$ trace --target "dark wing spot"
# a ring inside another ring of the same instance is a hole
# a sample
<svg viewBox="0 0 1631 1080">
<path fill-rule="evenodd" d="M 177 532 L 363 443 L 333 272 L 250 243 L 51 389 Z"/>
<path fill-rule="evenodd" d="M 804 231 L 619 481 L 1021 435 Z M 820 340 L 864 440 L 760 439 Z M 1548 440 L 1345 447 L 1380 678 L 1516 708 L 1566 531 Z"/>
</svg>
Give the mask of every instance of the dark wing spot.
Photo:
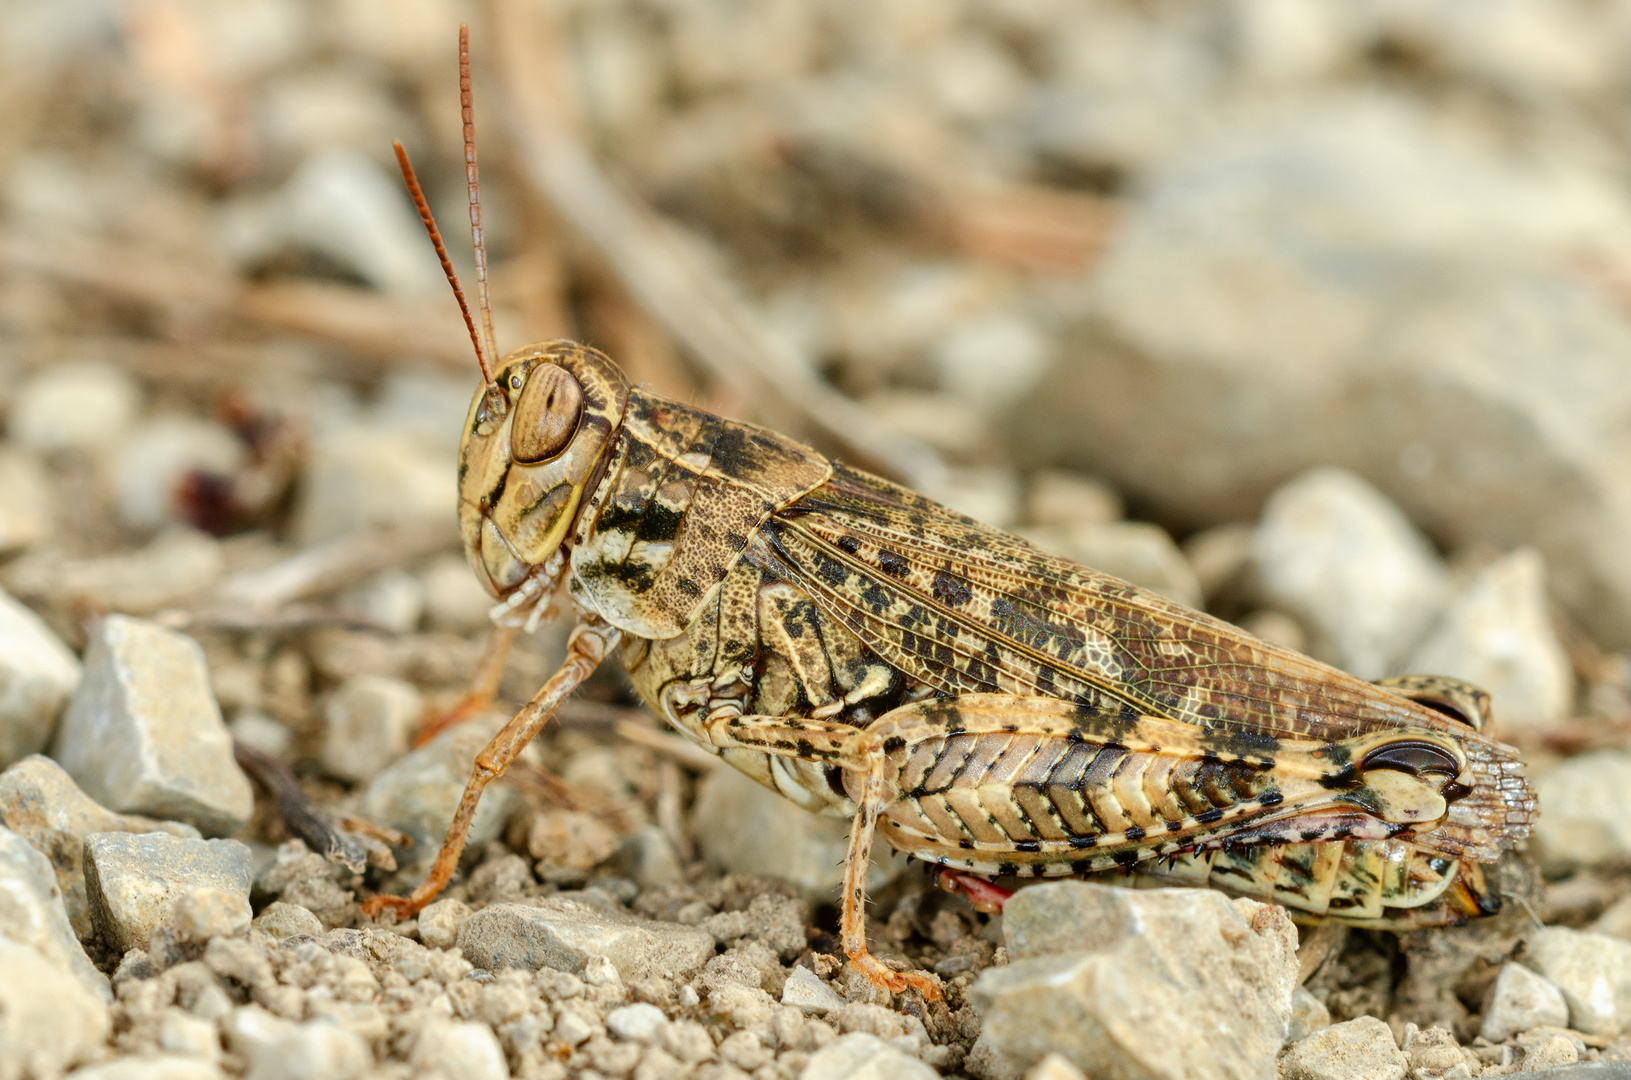
<svg viewBox="0 0 1631 1080">
<path fill-rule="evenodd" d="M 943 570 L 937 570 L 934 576 L 932 584 L 933 595 L 938 602 L 950 607 L 960 607 L 968 602 L 972 596 L 972 591 L 968 583 Z"/>
<path fill-rule="evenodd" d="M 682 577 L 676 579 L 675 584 L 676 589 L 685 596 L 695 599 L 701 595 L 702 590 L 695 582 L 688 578 Z"/>
<path fill-rule="evenodd" d="M 896 578 L 905 578 L 909 572 L 910 568 L 908 561 L 893 551 L 880 548 L 878 555 L 879 568 L 885 573 Z"/>
</svg>

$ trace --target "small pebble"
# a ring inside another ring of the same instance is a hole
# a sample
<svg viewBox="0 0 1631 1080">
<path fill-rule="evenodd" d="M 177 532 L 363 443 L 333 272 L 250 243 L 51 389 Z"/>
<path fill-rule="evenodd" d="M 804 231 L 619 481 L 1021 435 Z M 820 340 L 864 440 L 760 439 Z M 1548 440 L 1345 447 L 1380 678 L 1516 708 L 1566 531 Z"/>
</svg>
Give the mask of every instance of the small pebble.
<svg viewBox="0 0 1631 1080">
<path fill-rule="evenodd" d="M 318 917 L 305 907 L 281 901 L 273 901 L 254 919 L 253 927 L 279 940 L 300 936 L 320 937 L 325 929 Z"/>
<path fill-rule="evenodd" d="M 79 660 L 30 609 L 0 590 L 0 769 L 28 756 L 42 751 L 50 744 L 59 716 L 79 683 L 81 672 Z"/>
<path fill-rule="evenodd" d="M 131 948 L 147 948 L 153 931 L 173 915 L 182 899 L 195 890 L 212 889 L 228 896 L 243 926 L 249 925 L 250 850 L 238 841 L 185 839 L 162 834 L 95 833 L 87 838 L 85 867 L 91 916 L 99 931 L 121 952 Z"/>
<path fill-rule="evenodd" d="M 1508 962 L 1502 966 L 1484 1007 L 1480 1036 L 1492 1043 L 1500 1043 L 1523 1031 L 1542 1026 L 1566 1026 L 1569 1018 L 1568 1005 L 1561 990 L 1541 976 L 1519 964 Z"/>
<path fill-rule="evenodd" d="M 652 1004 L 640 1003 L 616 1008 L 606 1014 L 606 1026 L 611 1033 L 622 1039 L 644 1043 L 652 1043 L 667 1021 L 661 1010 Z"/>
<path fill-rule="evenodd" d="M 413 732 L 423 719 L 424 705 L 418 690 L 408 682 L 374 675 L 361 675 L 348 680 L 331 696 L 326 709 L 321 759 L 326 770 L 334 776 L 354 782 L 367 782 L 408 750 Z"/>
<path fill-rule="evenodd" d="M 1404 1080 L 1408 1063 L 1405 1054 L 1399 1050 L 1391 1031 L 1384 1022 L 1374 1017 L 1364 1016 L 1322 1029 L 1288 1048 L 1280 1061 L 1280 1074 L 1283 1080 Z"/>
</svg>

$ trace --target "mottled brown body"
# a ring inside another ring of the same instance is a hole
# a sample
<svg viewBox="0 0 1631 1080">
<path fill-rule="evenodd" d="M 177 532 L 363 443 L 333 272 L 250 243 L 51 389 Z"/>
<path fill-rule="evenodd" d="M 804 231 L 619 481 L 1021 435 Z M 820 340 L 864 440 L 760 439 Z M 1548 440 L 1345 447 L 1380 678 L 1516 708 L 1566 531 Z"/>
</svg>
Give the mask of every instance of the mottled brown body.
<svg viewBox="0 0 1631 1080">
<path fill-rule="evenodd" d="M 1374 925 L 1436 925 L 1495 910 L 1477 867 L 1525 835 L 1534 805 L 1513 750 L 1479 733 L 1485 702 L 1474 689 L 1431 677 L 1376 687 L 1130 584 L 1063 560 L 779 435 L 630 388 L 612 361 L 581 347 L 558 342 L 512 353 L 496 378 L 509 405 L 477 395 L 461 455 L 461 518 L 473 567 L 498 597 L 500 622 L 536 621 L 562 585 L 581 615 L 578 661 L 616 645 L 639 696 L 688 737 L 808 810 L 853 817 L 846 931 L 859 924 L 858 874 L 874 829 L 896 849 L 978 875 L 1054 876 L 1138 867 L 1281 902 L 1315 915 Z M 521 455 L 520 418 L 549 423 L 554 456 Z M 551 374 L 545 408 L 539 372 L 563 370 L 582 391 L 581 400 L 558 404 L 562 376 Z M 874 978 L 898 981 L 846 933 L 846 945 Z"/>
</svg>

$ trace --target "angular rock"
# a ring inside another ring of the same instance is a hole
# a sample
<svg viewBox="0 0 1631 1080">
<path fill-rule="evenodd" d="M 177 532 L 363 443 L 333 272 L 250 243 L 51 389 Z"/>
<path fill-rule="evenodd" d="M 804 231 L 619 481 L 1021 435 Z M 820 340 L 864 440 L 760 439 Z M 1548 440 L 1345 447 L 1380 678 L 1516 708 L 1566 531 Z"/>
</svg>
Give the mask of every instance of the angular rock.
<svg viewBox="0 0 1631 1080">
<path fill-rule="evenodd" d="M 49 745 L 58 719 L 81 677 L 79 660 L 32 611 L 0 590 L 0 769 L 30 754 L 41 752 Z"/>
<path fill-rule="evenodd" d="M 1199 580 L 1170 536 L 1158 526 L 1141 522 L 1086 523 L 1019 529 L 1020 535 L 1047 551 L 1063 556 L 1088 567 L 1154 591 L 1191 607 L 1198 607 L 1204 602 Z"/>
<path fill-rule="evenodd" d="M 447 730 L 427 744 L 405 754 L 369 781 L 362 803 L 362 816 L 397 829 L 413 838 L 414 846 L 394 851 L 399 866 L 416 873 L 434 858 L 454 815 L 477 754 L 507 718 L 498 716 L 473 719 Z M 500 783 L 486 789 L 470 826 L 468 850 L 475 850 L 488 841 L 499 837 L 510 816 L 522 802 L 518 792 Z"/>
<path fill-rule="evenodd" d="M 1631 799 L 1631 753 L 1620 750 L 1598 750 L 1572 757 L 1540 772 L 1531 780 L 1538 804 L 1544 808 L 1533 828 L 1532 850 L 1548 874 L 1576 868 L 1611 864 L 1631 855 Z"/>
<path fill-rule="evenodd" d="M 550 967 L 579 973 L 591 957 L 607 956 L 625 982 L 655 977 L 676 978 L 700 969 L 714 953 L 714 938 L 702 930 L 676 924 L 650 921 L 556 896 L 531 905 L 510 903 L 492 905 L 470 916 L 458 927 L 457 942 L 467 960 L 485 969 Z"/>
<path fill-rule="evenodd" d="M 1144 1075 L 1156 1077 L 1251 1078 L 1269 1074 L 1287 1031 L 1297 973 L 1296 932 L 1282 909 L 1199 890 L 1138 891 L 1071 881 L 1022 889 L 1004 908 L 1004 931 L 1011 959 L 1010 965 L 984 971 L 970 993 L 985 1019 L 983 1034 L 999 1055 L 1023 1069 L 1056 1050 L 1090 1075 Z"/>
<path fill-rule="evenodd" d="M 323 767 L 336 777 L 354 782 L 367 782 L 408 750 L 412 733 L 423 717 L 423 700 L 415 687 L 402 681 L 374 675 L 361 675 L 347 681 L 330 699 L 326 709 L 322 756 Z"/>
<path fill-rule="evenodd" d="M 702 781 L 693 812 L 696 835 L 704 853 L 732 873 L 769 875 L 789 881 L 811 902 L 836 900 L 843 879 L 842 863 L 847 851 L 848 822 L 811 814 L 734 768 L 717 768 Z M 906 866 L 905 858 L 889 850 L 887 844 L 875 844 L 866 887 L 871 894 L 886 886 Z"/>
<path fill-rule="evenodd" d="M 934 1080 L 939 1074 L 931 1067 L 873 1035 L 858 1032 L 841 1036 L 813 1054 L 801 1076 L 801 1080 Z"/>
<path fill-rule="evenodd" d="M 232 743 L 211 690 L 202 650 L 191 638 L 144 620 L 111 614 L 101 622 L 87 652 L 85 674 L 59 728 L 51 754 L 94 800 L 112 809 L 186 821 L 208 836 L 229 834 L 243 827 L 253 809 L 253 790 L 233 758 Z"/>
<path fill-rule="evenodd" d="M 182 898 L 197 890 L 216 890 L 238 899 L 241 924 L 247 926 L 252 915 L 249 903 L 251 876 L 249 848 L 238 841 L 185 839 L 162 834 L 96 833 L 86 838 L 85 869 L 92 920 L 107 942 L 121 952 L 133 948 L 148 948 L 153 931 L 172 916 Z"/>
<path fill-rule="evenodd" d="M 1501 1043 L 1519 1033 L 1541 1026 L 1562 1027 L 1568 1024 L 1569 1008 L 1563 993 L 1558 987 L 1524 966 L 1510 962 L 1503 965 L 1485 1003 L 1480 1035 L 1492 1043 Z"/>
<path fill-rule="evenodd" d="M 1413 654 L 1405 669 L 1461 678 L 1490 692 L 1498 730 L 1512 730 L 1569 717 L 1574 697 L 1574 671 L 1568 655 L 1557 636 L 1550 613 L 1544 561 L 1536 550 L 1528 548 L 1516 551 L 1482 570 L 1463 592 L 1451 601 L 1441 622 Z"/>
<path fill-rule="evenodd" d="M 0 820 L 51 860 L 66 911 L 77 935 L 83 940 L 91 930 L 83 868 L 84 838 L 94 832 L 161 832 L 194 839 L 200 835 L 193 826 L 132 815 L 117 814 L 97 804 L 75 785 L 71 777 L 52 759 L 39 755 L 30 755 L 0 774 Z"/>
<path fill-rule="evenodd" d="M 360 1037 L 333 1023 L 321 1021 L 308 1021 L 250 1053 L 246 1080 L 356 1080 L 372 1067 L 372 1053 Z"/>
<path fill-rule="evenodd" d="M 0 1076 L 57 1076 L 82 1061 L 95 1055 L 111 1032 L 111 1018 L 104 998 L 86 987 L 83 982 L 27 944 L 0 935 Z"/>
<path fill-rule="evenodd" d="M 503 1050 L 490 1028 L 483 1024 L 442 1020 L 433 1020 L 422 1029 L 414 1043 L 410 1062 L 418 1072 L 437 1072 L 464 1080 L 507 1080 L 509 1072 Z"/>
<path fill-rule="evenodd" d="M 1300 985 L 1294 992 L 1292 1000 L 1291 1013 L 1286 1040 L 1287 1044 L 1296 1043 L 1314 1032 L 1330 1026 L 1331 1018 L 1326 1005 Z"/>
<path fill-rule="evenodd" d="M 1314 633 L 1313 655 L 1369 680 L 1391 673 L 1410 645 L 1419 639 L 1439 612 L 1447 588 L 1444 569 L 1424 537 L 1383 495 L 1354 475 L 1337 469 L 1318 469 L 1304 474 L 1276 492 L 1265 507 L 1253 549 L 1259 588 L 1273 605 L 1297 617 Z"/>
<path fill-rule="evenodd" d="M 1525 963 L 1559 989 L 1569 1008 L 1569 1028 L 1592 1035 L 1618 1035 L 1631 1028 L 1631 942 L 1601 934 L 1552 926 L 1538 932 L 1526 943 Z"/>
<path fill-rule="evenodd" d="M 802 966 L 793 966 L 783 987 L 781 1000 L 782 1004 L 796 1007 L 809 1014 L 822 1015 L 838 1011 L 846 1006 L 846 1001 L 810 969 Z"/>
<path fill-rule="evenodd" d="M 1270 491 L 1313 460 L 1343 466 L 1373 482 L 1448 547 L 1536 545 L 1553 569 L 1556 594 L 1594 636 L 1617 649 L 1631 643 L 1631 563 L 1623 555 L 1631 526 L 1631 446 L 1622 438 L 1631 389 L 1623 370 L 1631 329 L 1612 292 L 1571 271 L 1571 252 L 1585 246 L 1610 265 L 1621 265 L 1630 226 L 1626 202 L 1593 165 L 1530 165 L 1446 126 L 1444 115 L 1397 95 L 1355 95 L 1237 114 L 1239 119 L 1146 178 L 1084 293 L 1082 317 L 1063 339 L 1058 365 L 1014 416 L 1010 429 L 1037 459 L 1099 473 L 1164 520 L 1184 528 L 1252 517 Z"/>
<path fill-rule="evenodd" d="M 75 934 L 64 909 L 50 862 L 22 837 L 0 826 L 0 937 L 30 948 L 45 961 L 62 970 L 100 999 L 112 999 L 108 981 L 94 966 Z"/>
<path fill-rule="evenodd" d="M 1404 1080 L 1409 1059 L 1398 1047 L 1388 1025 L 1375 1017 L 1364 1016 L 1322 1029 L 1288 1048 L 1281 1062 L 1280 1075 L 1285 1080 Z"/>
<path fill-rule="evenodd" d="M 420 912 L 418 920 L 421 941 L 429 948 L 449 949 L 456 945 L 459 927 L 471 914 L 470 908 L 461 900 L 449 898 L 432 903 Z"/>
</svg>

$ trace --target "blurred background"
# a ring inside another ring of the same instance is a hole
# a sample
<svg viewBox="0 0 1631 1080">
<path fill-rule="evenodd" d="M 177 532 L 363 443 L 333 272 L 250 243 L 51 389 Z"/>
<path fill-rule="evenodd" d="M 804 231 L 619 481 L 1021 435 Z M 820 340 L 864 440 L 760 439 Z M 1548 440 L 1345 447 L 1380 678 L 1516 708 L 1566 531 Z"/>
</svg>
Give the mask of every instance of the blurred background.
<svg viewBox="0 0 1631 1080">
<path fill-rule="evenodd" d="M 1369 678 L 1415 670 L 1461 676 L 1491 689 L 1501 733 L 1528 748 L 1545 808 L 1539 846 L 1554 876 L 1631 857 L 1631 681 L 1631 4 L 1600 0 L 1232 0 L 820 0 L 5 0 L 0 13 L 0 584 L 77 649 L 92 618 L 113 611 L 155 617 L 204 643 L 217 698 L 239 737 L 295 762 L 324 754 L 324 702 L 359 676 L 393 679 L 434 707 L 454 700 L 476 664 L 488 603 L 461 562 L 452 513 L 457 432 L 478 378 L 465 331 L 395 170 L 390 140 L 407 143 L 472 294 L 459 123 L 457 25 L 472 23 L 475 113 L 500 348 L 558 336 L 591 342 L 661 393 L 780 428 L 1064 554 L 1208 610 Z M 548 632 L 517 661 L 505 694 L 524 699 L 551 667 Z M 1619 888 L 1588 892 L 1558 918 L 1594 918 Z M 310 774 L 360 784 L 369 771 L 331 762 Z M 5 746 L 0 765 L 41 746 Z"/>
</svg>

